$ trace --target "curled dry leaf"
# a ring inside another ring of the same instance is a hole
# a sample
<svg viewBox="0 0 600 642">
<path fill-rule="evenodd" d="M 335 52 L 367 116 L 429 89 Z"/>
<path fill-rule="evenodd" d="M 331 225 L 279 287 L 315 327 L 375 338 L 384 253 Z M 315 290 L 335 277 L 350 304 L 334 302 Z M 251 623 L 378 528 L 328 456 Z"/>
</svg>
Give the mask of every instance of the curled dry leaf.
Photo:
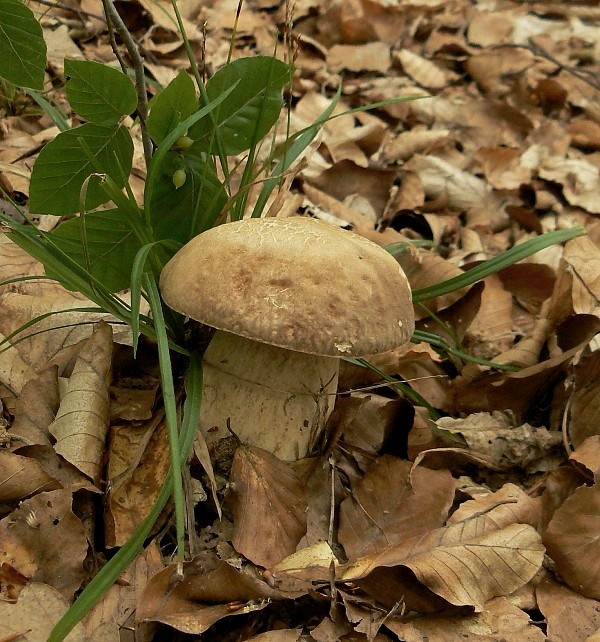
<svg viewBox="0 0 600 642">
<path fill-rule="evenodd" d="M 339 562 L 328 543 L 321 541 L 300 550 L 283 559 L 270 570 L 278 585 L 280 580 L 301 580 L 307 582 L 328 582 L 333 568 L 337 567 Z"/>
<path fill-rule="evenodd" d="M 109 400 L 108 387 L 110 380 L 110 375 L 112 348 L 112 330 L 106 323 L 100 323 L 79 354 L 55 419 L 49 428 L 56 441 L 55 447 L 56 451 L 95 482 L 100 478 L 107 431 L 109 423 Z"/>
<path fill-rule="evenodd" d="M 245 614 L 265 608 L 273 600 L 299 597 L 298 593 L 287 594 L 272 588 L 265 582 L 257 577 L 254 568 L 247 571 L 235 569 L 233 565 L 219 559 L 212 553 L 206 552 L 183 564 L 183 580 L 178 577 L 176 564 L 171 565 L 151 578 L 138 600 L 136 618 L 138 622 L 150 620 L 165 623 L 183 632 L 197 635 L 202 633 L 219 620 L 228 616 Z"/>
<path fill-rule="evenodd" d="M 454 498 L 455 481 L 448 471 L 435 471 L 424 468 L 415 469 L 410 479 L 411 463 L 385 454 L 374 461 L 365 474 L 352 488 L 352 496 L 343 501 L 340 508 L 339 540 L 349 558 L 354 559 L 377 552 L 407 538 L 426 533 L 443 525 Z M 427 510 L 422 510 L 426 504 Z"/>
<path fill-rule="evenodd" d="M 452 72 L 443 69 L 434 63 L 411 51 L 406 49 L 401 50 L 393 53 L 392 57 L 394 61 L 398 61 L 407 75 L 424 88 L 429 89 L 438 90 L 444 88 L 451 82 L 455 81 L 459 76 Z"/>
<path fill-rule="evenodd" d="M 600 169 L 585 159 L 567 158 L 556 156 L 551 156 L 543 159 L 542 164 L 538 169 L 538 173 L 541 178 L 560 183 L 563 188 L 563 194 L 570 204 L 579 206 L 591 213 L 600 214 Z"/>
<path fill-rule="evenodd" d="M 600 600 L 600 585 L 598 581 L 600 574 L 600 539 L 597 535 L 600 531 L 600 482 L 591 487 L 580 487 L 555 511 L 544 535 L 544 543 L 550 556 L 555 563 L 557 571 L 568 585 L 583 596 Z"/>
<path fill-rule="evenodd" d="M 2 343 L 0 355 L 0 383 L 7 387 L 13 393 L 18 395 L 27 383 L 29 381 L 35 377 L 35 371 L 22 359 L 18 350 L 14 347 L 6 343 Z M 0 342 L 5 342 L 5 336 L 0 332 Z"/>
<path fill-rule="evenodd" d="M 230 477 L 232 492 L 231 502 L 234 519 L 234 531 L 232 542 L 236 550 L 255 563 L 270 568 L 295 551 L 298 543 L 306 531 L 306 502 L 304 485 L 290 465 L 278 459 L 266 451 L 259 448 L 242 446 L 236 450 Z"/>
<path fill-rule="evenodd" d="M 417 129 L 400 133 L 392 138 L 383 145 L 381 152 L 381 160 L 388 163 L 407 160 L 415 154 L 419 154 L 438 143 L 447 139 L 450 134 L 450 130 L 446 129 L 438 129 L 426 130 Z"/>
<path fill-rule="evenodd" d="M 71 600 L 85 578 L 83 563 L 87 553 L 88 546 L 82 522 L 71 511 L 72 494 L 64 489 L 41 493 L 22 502 L 18 508 L 0 521 L 0 559 L 31 580 L 47 583 L 59 591 L 66 599 Z"/>
<path fill-rule="evenodd" d="M 21 640 L 25 642 L 47 642 L 52 629 L 69 607 L 69 603 L 54 587 L 38 582 L 30 582 L 21 592 L 16 603 L 12 603 L 4 600 L 0 601 L 0 637 L 7 642 L 14 640 Z M 78 624 L 64 639 L 68 642 L 77 642 L 86 638 L 82 624 Z"/>
<path fill-rule="evenodd" d="M 449 417 L 443 417 L 435 422 L 439 429 L 463 437 L 471 451 L 487 459 L 491 468 L 498 470 L 507 470 L 516 466 L 532 471 L 550 469 L 550 463 L 556 463 L 558 457 L 562 457 L 562 437 L 560 433 L 549 431 L 545 428 L 532 426 L 526 423 L 515 427 L 506 414 L 497 411 L 490 413 L 475 413 L 463 418 L 456 419 Z"/>
</svg>

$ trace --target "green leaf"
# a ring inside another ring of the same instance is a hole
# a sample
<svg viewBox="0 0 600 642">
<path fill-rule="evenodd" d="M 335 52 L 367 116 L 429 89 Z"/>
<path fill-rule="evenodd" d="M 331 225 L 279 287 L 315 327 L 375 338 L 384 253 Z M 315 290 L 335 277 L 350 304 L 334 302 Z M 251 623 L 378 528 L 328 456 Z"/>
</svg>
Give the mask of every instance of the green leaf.
<svg viewBox="0 0 600 642">
<path fill-rule="evenodd" d="M 90 123 L 68 131 L 62 132 L 40 152 L 32 173 L 30 188 L 30 211 L 41 214 L 62 215 L 76 213 L 79 209 L 79 193 L 84 181 L 92 174 L 107 174 L 121 189 L 131 169 L 133 154 L 133 145 L 129 132 L 122 126 L 105 127 Z M 101 178 L 95 175 L 90 182 L 86 205 L 91 209 L 110 200 L 101 185 Z"/>
<path fill-rule="evenodd" d="M 65 74 L 69 79 L 66 84 L 65 89 L 68 101 L 77 114 L 87 121 L 100 125 L 114 125 L 124 116 L 130 114 L 135 110 L 137 103 L 137 98 L 134 86 L 130 79 L 120 71 L 102 63 L 84 60 L 65 60 Z"/>
<path fill-rule="evenodd" d="M 291 80 L 292 72 L 290 66 L 272 57 L 266 56 L 256 56 L 235 60 L 219 70 L 208 82 L 206 86 L 208 97 L 212 101 L 238 80 L 239 82 L 235 89 L 213 114 L 212 123 L 211 119 L 205 118 L 192 127 L 189 135 L 193 138 L 198 149 L 214 152 L 212 144 L 214 136 L 213 126 L 216 125 L 222 138 L 225 151 L 228 155 L 234 155 L 246 150 L 265 136 L 278 119 L 283 104 L 282 93 L 283 87 Z"/>
<path fill-rule="evenodd" d="M 181 122 L 190 116 L 199 109 L 199 103 L 196 97 L 193 81 L 183 69 L 169 84 L 166 88 L 154 97 L 149 104 L 150 113 L 147 120 L 147 130 L 154 142 L 158 144 Z"/>
<path fill-rule="evenodd" d="M 46 58 L 46 47 L 41 28 L 32 11 L 19 0 L 1 0 L 0 5 L 0 75 L 11 82 L 21 86 L 37 89 L 43 89 Z"/>
<path fill-rule="evenodd" d="M 184 152 L 168 151 L 155 179 L 154 190 L 152 194 L 150 223 L 156 239 L 172 239 L 184 244 L 193 237 L 212 226 L 215 219 L 227 202 L 225 188 L 217 176 L 212 159 L 205 154 L 198 154 L 188 150 Z M 181 169 L 186 173 L 186 182 L 176 190 L 172 180 L 174 172 Z"/>
<path fill-rule="evenodd" d="M 89 213 L 84 216 L 65 221 L 49 234 L 54 243 L 80 265 L 86 269 L 112 293 L 128 288 L 130 284 L 131 272 L 136 254 L 140 248 L 139 240 L 131 228 L 126 217 L 116 209 Z M 60 278 L 47 269 L 46 274 L 51 277 Z"/>
</svg>

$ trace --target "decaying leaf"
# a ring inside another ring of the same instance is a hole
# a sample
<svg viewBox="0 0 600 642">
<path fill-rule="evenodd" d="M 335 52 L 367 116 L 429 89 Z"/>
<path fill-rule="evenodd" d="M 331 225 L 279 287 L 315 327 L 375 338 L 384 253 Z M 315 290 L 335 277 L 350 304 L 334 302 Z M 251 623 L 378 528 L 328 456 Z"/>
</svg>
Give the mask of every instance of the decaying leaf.
<svg viewBox="0 0 600 642">
<path fill-rule="evenodd" d="M 374 553 L 395 543 L 442 526 L 446 518 L 454 497 L 455 483 L 448 471 L 435 471 L 418 467 L 410 477 L 411 464 L 394 457 L 382 456 L 377 459 L 353 488 L 352 496 L 342 502 L 340 510 L 339 540 L 349 558 L 354 559 Z M 422 510 L 426 504 L 427 510 Z"/>
<path fill-rule="evenodd" d="M 600 586 L 598 582 L 600 571 L 600 540 L 597 535 L 600 530 L 600 482 L 590 487 L 580 487 L 555 512 L 544 534 L 544 543 L 550 556 L 556 564 L 557 571 L 569 586 L 585 597 L 600 600 Z"/>
<path fill-rule="evenodd" d="M 270 568 L 295 551 L 297 544 L 306 531 L 306 502 L 303 484 L 288 464 L 259 448 L 242 446 L 236 451 L 230 477 L 232 488 L 232 507 L 235 528 L 232 541 L 236 550 L 255 563 Z"/>
<path fill-rule="evenodd" d="M 0 635 L 5 641 L 22 640 L 26 642 L 47 642 L 52 629 L 69 607 L 68 601 L 54 588 L 46 584 L 38 582 L 31 582 L 22 591 L 16 603 L 11 603 L 4 600 L 0 602 Z M 85 638 L 82 624 L 78 624 L 64 639 L 68 642 L 76 642 Z"/>
<path fill-rule="evenodd" d="M 100 477 L 102 460 L 109 420 L 108 386 L 110 379 L 111 354 L 112 350 L 112 332 L 110 326 L 101 322 L 80 353 L 68 383 L 67 390 L 63 397 L 56 417 L 49 429 L 56 440 L 55 450 L 97 483 Z"/>
</svg>

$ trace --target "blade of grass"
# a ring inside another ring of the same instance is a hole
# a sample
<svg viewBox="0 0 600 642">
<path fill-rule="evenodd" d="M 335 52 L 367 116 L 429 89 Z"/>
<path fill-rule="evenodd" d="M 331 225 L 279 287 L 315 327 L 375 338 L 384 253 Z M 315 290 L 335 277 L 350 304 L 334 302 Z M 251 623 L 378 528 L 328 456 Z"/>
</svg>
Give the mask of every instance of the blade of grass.
<svg viewBox="0 0 600 642">
<path fill-rule="evenodd" d="M 177 540 L 177 557 L 182 562 L 184 557 L 185 533 L 185 510 L 183 492 L 181 454 L 179 448 L 179 439 L 174 387 L 166 326 L 164 322 L 162 303 L 156 282 L 152 275 L 144 273 L 142 279 L 143 286 L 147 294 L 154 320 L 157 342 L 163 395 L 173 474 L 173 494 L 175 509 Z"/>
<path fill-rule="evenodd" d="M 507 250 L 501 254 L 486 261 L 462 274 L 437 284 L 413 291 L 413 304 L 443 295 L 473 284 L 480 280 L 505 268 L 551 245 L 564 242 L 587 233 L 581 225 L 569 229 L 553 231 L 528 240 Z"/>
</svg>

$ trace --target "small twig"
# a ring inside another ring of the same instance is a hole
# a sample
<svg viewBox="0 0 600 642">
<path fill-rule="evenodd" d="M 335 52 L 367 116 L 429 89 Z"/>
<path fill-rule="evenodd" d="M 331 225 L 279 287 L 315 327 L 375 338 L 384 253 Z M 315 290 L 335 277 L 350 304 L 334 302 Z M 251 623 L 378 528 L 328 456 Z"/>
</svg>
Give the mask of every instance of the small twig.
<svg viewBox="0 0 600 642">
<path fill-rule="evenodd" d="M 148 169 L 152 155 L 152 144 L 147 132 L 146 123 L 148 112 L 148 101 L 145 82 L 145 78 L 143 60 L 135 43 L 130 33 L 119 14 L 112 0 L 102 0 L 107 19 L 111 22 L 114 28 L 121 38 L 126 48 L 134 70 L 136 90 L 138 99 L 137 111 L 140 121 L 146 167 Z"/>
<path fill-rule="evenodd" d="M 534 55 L 544 58 L 587 84 L 595 88 L 600 90 L 600 81 L 597 76 L 593 71 L 579 68 L 562 63 L 548 52 L 538 46 L 532 45 L 513 43 L 504 43 L 490 46 L 489 49 L 497 49 L 506 47 L 517 48 L 521 48 L 529 51 Z"/>
</svg>

